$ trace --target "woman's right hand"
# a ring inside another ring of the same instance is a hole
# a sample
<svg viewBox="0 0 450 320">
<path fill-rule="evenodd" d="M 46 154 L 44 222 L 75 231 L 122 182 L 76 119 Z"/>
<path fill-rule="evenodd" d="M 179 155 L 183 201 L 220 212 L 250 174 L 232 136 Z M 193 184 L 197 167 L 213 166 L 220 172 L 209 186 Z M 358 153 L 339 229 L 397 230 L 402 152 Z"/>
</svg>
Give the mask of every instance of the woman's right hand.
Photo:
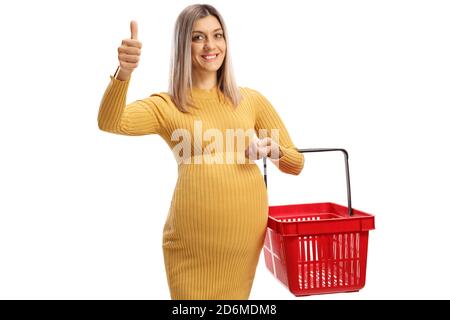
<svg viewBox="0 0 450 320">
<path fill-rule="evenodd" d="M 130 24 L 131 34 L 131 38 L 122 40 L 122 44 L 118 49 L 118 56 L 120 67 L 120 72 L 123 76 L 124 74 L 130 75 L 138 65 L 141 53 L 142 43 L 137 39 L 138 35 L 138 27 L 137 22 L 133 20 Z"/>
</svg>

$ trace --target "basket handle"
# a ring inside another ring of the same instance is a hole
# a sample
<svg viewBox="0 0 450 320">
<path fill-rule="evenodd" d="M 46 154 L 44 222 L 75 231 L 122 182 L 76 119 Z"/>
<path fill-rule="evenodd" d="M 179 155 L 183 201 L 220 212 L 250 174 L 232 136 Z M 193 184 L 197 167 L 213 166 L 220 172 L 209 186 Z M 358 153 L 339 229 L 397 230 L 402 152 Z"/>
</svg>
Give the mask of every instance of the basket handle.
<svg viewBox="0 0 450 320">
<path fill-rule="evenodd" d="M 336 151 L 338 151 L 343 152 L 345 159 L 346 182 L 347 195 L 348 207 L 348 213 L 350 217 L 354 214 L 352 213 L 351 198 L 350 177 L 349 175 L 348 152 L 344 149 L 340 148 L 313 148 L 309 149 L 295 149 L 300 153 L 325 152 Z M 267 190 L 267 174 L 266 157 L 263 157 L 264 176 L 264 180 Z"/>
</svg>

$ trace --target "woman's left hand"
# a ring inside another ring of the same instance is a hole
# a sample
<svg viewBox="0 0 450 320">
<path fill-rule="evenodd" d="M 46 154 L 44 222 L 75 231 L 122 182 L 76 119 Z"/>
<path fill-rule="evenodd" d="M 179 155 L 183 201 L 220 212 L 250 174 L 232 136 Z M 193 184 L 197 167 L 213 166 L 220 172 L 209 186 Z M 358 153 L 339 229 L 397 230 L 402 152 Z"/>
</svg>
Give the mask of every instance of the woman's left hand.
<svg viewBox="0 0 450 320">
<path fill-rule="evenodd" d="M 256 160 L 260 159 L 264 157 L 268 157 L 273 160 L 278 160 L 282 156 L 282 152 L 278 144 L 274 140 L 269 137 L 267 137 L 260 140 L 254 139 L 246 150 L 245 155 L 252 160 Z"/>
</svg>

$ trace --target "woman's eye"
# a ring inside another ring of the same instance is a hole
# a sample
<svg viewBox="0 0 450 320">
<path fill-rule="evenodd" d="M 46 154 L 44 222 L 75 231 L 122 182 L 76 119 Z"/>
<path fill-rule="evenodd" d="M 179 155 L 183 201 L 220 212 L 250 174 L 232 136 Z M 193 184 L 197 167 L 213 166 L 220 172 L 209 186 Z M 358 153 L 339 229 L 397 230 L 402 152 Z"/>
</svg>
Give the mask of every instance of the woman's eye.
<svg viewBox="0 0 450 320">
<path fill-rule="evenodd" d="M 202 40 L 203 38 L 203 36 L 201 35 L 197 35 L 193 37 L 193 40 Z M 223 38 L 223 34 L 216 34 L 216 37 L 219 38 Z"/>
</svg>

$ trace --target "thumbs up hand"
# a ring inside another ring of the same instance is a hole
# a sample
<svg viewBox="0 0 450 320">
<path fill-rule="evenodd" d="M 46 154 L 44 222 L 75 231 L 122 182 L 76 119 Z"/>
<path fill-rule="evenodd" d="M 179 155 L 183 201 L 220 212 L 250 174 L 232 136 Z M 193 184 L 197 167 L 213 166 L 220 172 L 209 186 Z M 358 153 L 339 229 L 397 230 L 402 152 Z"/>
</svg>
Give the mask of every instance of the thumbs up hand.
<svg viewBox="0 0 450 320">
<path fill-rule="evenodd" d="M 142 44 L 138 39 L 138 27 L 137 22 L 133 20 L 130 24 L 131 35 L 131 39 L 123 39 L 121 45 L 118 49 L 118 58 L 122 75 L 126 73 L 130 75 L 138 65 L 140 57 L 141 52 Z"/>
</svg>

